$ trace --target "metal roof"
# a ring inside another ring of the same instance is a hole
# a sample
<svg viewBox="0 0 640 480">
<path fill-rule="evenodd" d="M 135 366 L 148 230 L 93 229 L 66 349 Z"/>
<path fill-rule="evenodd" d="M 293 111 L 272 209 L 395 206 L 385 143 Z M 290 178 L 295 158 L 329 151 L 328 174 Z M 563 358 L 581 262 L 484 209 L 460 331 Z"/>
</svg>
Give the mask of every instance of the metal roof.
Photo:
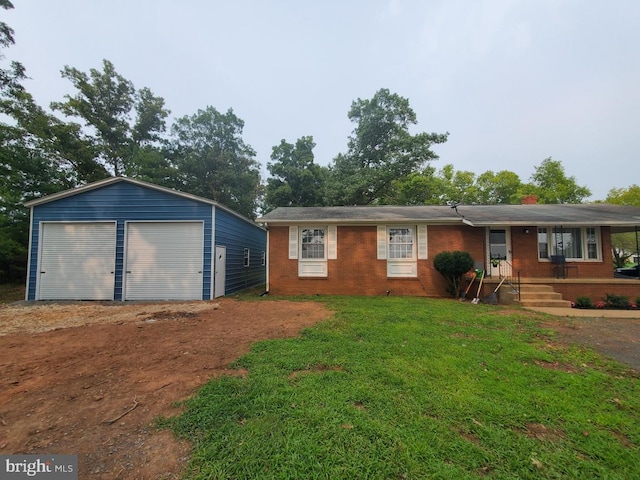
<svg viewBox="0 0 640 480">
<path fill-rule="evenodd" d="M 212 205 L 225 211 L 241 219 L 250 223 L 255 223 L 254 221 L 235 211 L 213 200 L 183 192 L 140 180 L 123 177 L 111 177 L 81 186 L 38 198 L 24 203 L 25 207 L 32 207 L 73 196 L 120 182 L 124 182 L 159 191 L 195 201 Z"/>
<path fill-rule="evenodd" d="M 479 205 L 435 206 L 349 206 L 327 207 L 279 207 L 257 219 L 257 222 L 268 224 L 312 223 L 361 224 L 412 222 L 423 222 L 437 224 L 460 223 L 463 218 L 473 226 L 491 226 L 504 225 L 525 226 L 546 225 L 581 226 L 588 225 L 609 226 L 618 231 L 633 231 L 635 226 L 640 226 L 640 207 L 618 205 L 599 203 L 587 204 Z"/>
</svg>

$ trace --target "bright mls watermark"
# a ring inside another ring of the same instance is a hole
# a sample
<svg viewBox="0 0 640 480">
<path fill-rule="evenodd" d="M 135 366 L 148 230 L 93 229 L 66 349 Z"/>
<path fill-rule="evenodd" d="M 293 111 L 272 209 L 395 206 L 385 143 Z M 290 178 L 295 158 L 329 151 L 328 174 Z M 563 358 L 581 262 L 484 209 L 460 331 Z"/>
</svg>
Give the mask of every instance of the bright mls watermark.
<svg viewBox="0 0 640 480">
<path fill-rule="evenodd" d="M 78 480 L 78 459 L 77 455 L 0 455 L 0 480 L 26 479 L 59 480 Z"/>
</svg>

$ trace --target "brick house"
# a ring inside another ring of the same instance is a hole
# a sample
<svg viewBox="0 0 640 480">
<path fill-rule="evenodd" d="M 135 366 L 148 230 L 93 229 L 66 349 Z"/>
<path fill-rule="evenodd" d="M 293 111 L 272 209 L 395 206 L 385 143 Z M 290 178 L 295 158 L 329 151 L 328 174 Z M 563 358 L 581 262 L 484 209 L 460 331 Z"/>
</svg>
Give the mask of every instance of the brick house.
<svg viewBox="0 0 640 480">
<path fill-rule="evenodd" d="M 637 231 L 640 221 L 640 207 L 600 204 L 554 205 L 525 204 L 521 205 L 392 206 L 318 207 L 279 207 L 258 219 L 268 230 L 267 290 L 271 293 L 287 295 L 302 294 L 403 295 L 446 297 L 446 279 L 433 268 L 433 257 L 440 252 L 458 250 L 470 252 L 478 268 L 486 271 L 482 294 L 488 294 L 504 276 L 511 285 L 548 284 L 567 301 L 588 295 L 596 302 L 607 293 L 625 295 L 634 301 L 640 294 L 640 280 L 613 278 L 611 233 Z"/>
</svg>

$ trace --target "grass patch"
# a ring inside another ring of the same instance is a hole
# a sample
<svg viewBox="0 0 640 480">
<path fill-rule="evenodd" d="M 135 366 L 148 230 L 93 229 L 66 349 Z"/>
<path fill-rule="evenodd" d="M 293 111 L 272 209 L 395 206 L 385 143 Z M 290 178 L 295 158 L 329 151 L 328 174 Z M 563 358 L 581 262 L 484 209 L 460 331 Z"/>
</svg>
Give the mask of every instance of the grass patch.
<svg viewBox="0 0 640 480">
<path fill-rule="evenodd" d="M 340 297 L 320 299 L 336 312 L 334 318 L 304 331 L 300 338 L 259 342 L 233 366 L 250 371 L 245 378 L 225 377 L 210 381 L 195 397 L 185 402 L 183 415 L 161 422 L 195 444 L 187 478 L 198 479 L 256 478 L 265 479 L 321 478 L 326 479 L 482 478 L 505 479 L 600 478 L 617 479 L 640 478 L 640 390 L 635 373 L 584 348 L 553 346 L 551 334 L 537 326 L 540 318 L 528 312 L 483 305 L 419 298 L 374 298 Z"/>
<path fill-rule="evenodd" d="M 25 296 L 25 284 L 16 284 L 10 283 L 8 284 L 0 284 L 0 304 L 9 303 L 24 300 Z"/>
</svg>

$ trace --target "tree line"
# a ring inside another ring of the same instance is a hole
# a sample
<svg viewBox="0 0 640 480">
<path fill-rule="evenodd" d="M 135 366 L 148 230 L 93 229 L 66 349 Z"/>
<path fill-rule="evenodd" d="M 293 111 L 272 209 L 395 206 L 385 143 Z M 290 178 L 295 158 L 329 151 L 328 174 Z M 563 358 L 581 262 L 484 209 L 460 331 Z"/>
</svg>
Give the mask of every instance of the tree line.
<svg viewBox="0 0 640 480">
<path fill-rule="evenodd" d="M 244 122 L 230 109 L 222 113 L 211 105 L 168 123 L 170 113 L 163 98 L 156 95 L 147 87 L 139 88 L 116 71 L 115 66 L 105 58 L 100 68 L 84 72 L 67 65 L 60 73 L 73 87 L 74 92 L 45 108 L 39 105 L 21 83 L 27 78 L 24 66 L 18 61 L 8 62 L 0 54 L 0 110 L 5 120 L 0 122 L 0 281 L 21 278 L 24 274 L 28 236 L 28 212 L 22 204 L 29 200 L 112 176 L 136 178 L 214 200 L 250 218 L 279 206 L 390 205 L 444 204 L 451 201 L 477 204 L 518 203 L 524 195 L 536 195 L 540 203 L 580 203 L 592 193 L 585 187 L 578 185 L 574 177 L 567 177 L 560 162 L 547 157 L 535 170 L 530 182 L 522 182 L 515 173 L 508 171 L 487 171 L 479 175 L 466 171 L 457 171 L 450 163 L 437 170 L 430 163 L 438 159 L 432 148 L 447 141 L 448 133 L 411 132 L 417 124 L 417 118 L 407 99 L 386 89 L 379 89 L 371 99 L 356 99 L 347 113 L 354 127 L 347 139 L 347 148 L 324 167 L 315 162 L 313 136 L 304 136 L 291 143 L 284 139 L 273 147 L 267 167 L 270 176 L 263 182 L 255 150 L 242 139 Z M 14 44 L 13 30 L 4 22 L 0 22 L 0 49 Z M 2 9 L 14 8 L 10 0 L 0 0 Z"/>
</svg>

